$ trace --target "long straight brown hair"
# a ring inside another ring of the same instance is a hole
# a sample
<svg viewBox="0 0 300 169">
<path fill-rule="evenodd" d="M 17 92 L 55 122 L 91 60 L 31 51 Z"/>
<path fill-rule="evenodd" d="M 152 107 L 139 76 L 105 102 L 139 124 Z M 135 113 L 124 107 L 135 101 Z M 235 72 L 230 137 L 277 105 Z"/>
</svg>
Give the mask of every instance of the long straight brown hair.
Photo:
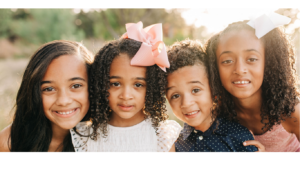
<svg viewBox="0 0 300 169">
<path fill-rule="evenodd" d="M 89 72 L 90 65 L 93 61 L 93 55 L 83 46 L 79 43 L 71 41 L 61 40 L 56 40 L 43 45 L 34 53 L 29 62 L 24 73 L 21 84 L 16 97 L 16 110 L 11 128 L 10 141 L 11 142 L 10 151 L 19 151 L 23 152 L 32 151 L 48 151 L 52 136 L 52 130 L 50 122 L 46 117 L 43 108 L 41 92 L 41 82 L 49 65 L 53 59 L 63 55 L 77 55 L 83 58 L 86 64 L 87 72 Z M 70 133 L 64 140 L 63 145 L 63 151 L 74 151 Z M 84 119 L 88 118 L 89 114 L 89 111 Z"/>
</svg>

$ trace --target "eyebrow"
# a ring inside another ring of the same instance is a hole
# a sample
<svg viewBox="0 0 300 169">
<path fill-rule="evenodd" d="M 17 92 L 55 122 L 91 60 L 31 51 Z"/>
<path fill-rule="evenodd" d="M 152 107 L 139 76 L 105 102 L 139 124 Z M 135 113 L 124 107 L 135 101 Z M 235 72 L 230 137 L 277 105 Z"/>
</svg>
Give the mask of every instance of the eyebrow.
<svg viewBox="0 0 300 169">
<path fill-rule="evenodd" d="M 202 85 L 203 86 L 204 86 L 203 83 L 202 83 L 199 81 L 191 81 L 187 83 L 198 83 Z"/>
<path fill-rule="evenodd" d="M 198 83 L 202 85 L 203 87 L 204 85 L 199 81 L 191 81 L 187 83 Z M 167 87 L 166 90 L 166 92 L 172 88 L 175 86 L 170 86 L 172 87 Z"/>
<path fill-rule="evenodd" d="M 86 80 L 80 77 L 75 77 L 68 80 L 70 81 L 79 80 L 86 81 Z"/>
<path fill-rule="evenodd" d="M 75 77 L 68 80 L 69 81 L 80 80 L 85 81 L 86 81 L 86 80 L 80 77 Z M 54 81 L 42 81 L 41 84 L 42 85 L 46 83 L 51 83 Z"/>
<path fill-rule="evenodd" d="M 110 76 L 109 79 L 123 79 L 119 76 Z M 146 80 L 146 78 L 140 77 L 137 77 L 132 79 L 141 80 L 147 81 Z"/>
<path fill-rule="evenodd" d="M 243 50 L 247 52 L 252 52 L 253 51 L 258 53 L 261 54 L 260 52 L 255 49 L 245 49 L 247 50 Z M 226 51 L 222 52 L 219 56 L 219 57 L 223 54 L 229 53 L 233 53 L 230 51 Z"/>
<path fill-rule="evenodd" d="M 169 90 L 175 86 L 170 86 L 172 87 L 167 87 L 166 90 L 166 94 L 168 91 Z"/>
<path fill-rule="evenodd" d="M 258 53 L 261 54 L 260 52 L 255 49 L 246 49 L 248 50 L 244 50 L 249 52 L 253 51 Z"/>
</svg>

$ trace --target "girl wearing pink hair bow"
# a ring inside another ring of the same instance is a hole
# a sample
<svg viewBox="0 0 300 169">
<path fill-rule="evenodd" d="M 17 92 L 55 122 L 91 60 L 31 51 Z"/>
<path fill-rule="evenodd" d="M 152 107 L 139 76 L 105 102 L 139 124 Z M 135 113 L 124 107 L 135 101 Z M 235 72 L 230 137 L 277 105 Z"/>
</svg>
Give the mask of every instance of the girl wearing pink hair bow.
<svg viewBox="0 0 300 169">
<path fill-rule="evenodd" d="M 259 151 L 274 151 L 278 152 L 291 151 L 300 151 L 300 115 L 299 92 L 297 89 L 297 82 L 295 66 L 295 57 L 293 49 L 286 35 L 281 29 L 276 27 L 290 22 L 290 19 L 281 15 L 274 13 L 270 13 L 248 21 L 233 23 L 228 26 L 225 30 L 214 36 L 207 42 L 206 49 L 206 53 L 208 54 L 210 67 L 209 71 L 212 84 L 212 90 L 214 97 L 214 102 L 218 104 L 216 110 L 220 116 L 232 121 L 237 121 L 254 133 L 255 140 L 243 142 L 245 146 L 254 145 L 258 147 Z"/>
<path fill-rule="evenodd" d="M 90 127 L 84 122 L 79 123 L 76 127 L 80 135 L 71 130 L 73 143 L 76 151 L 117 151 L 121 152 L 154 151 L 175 151 L 174 143 L 179 135 L 181 127 L 177 122 L 171 120 L 167 120 L 168 116 L 166 112 L 164 85 L 164 72 L 169 63 L 164 44 L 162 41 L 162 29 L 161 24 L 156 24 L 142 29 L 142 22 L 135 24 L 126 24 L 127 33 L 124 34 L 121 39 L 112 41 L 103 46 L 96 55 L 90 73 L 90 105 L 92 124 Z"/>
</svg>

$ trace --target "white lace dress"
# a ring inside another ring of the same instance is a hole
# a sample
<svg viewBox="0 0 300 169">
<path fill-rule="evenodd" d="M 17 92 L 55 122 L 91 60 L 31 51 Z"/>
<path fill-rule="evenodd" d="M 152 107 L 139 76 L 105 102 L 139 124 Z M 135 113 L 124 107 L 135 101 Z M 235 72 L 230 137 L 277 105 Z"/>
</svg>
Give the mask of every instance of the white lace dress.
<svg viewBox="0 0 300 169">
<path fill-rule="evenodd" d="M 96 141 L 92 140 L 91 138 L 78 135 L 73 129 L 70 130 L 74 147 L 76 152 L 135 152 L 168 152 L 178 137 L 182 128 L 176 121 L 170 120 L 166 120 L 165 122 L 161 122 L 160 126 L 158 128 L 158 136 L 155 132 L 155 129 L 153 128 L 151 120 L 147 119 L 136 125 L 129 127 L 115 127 L 111 125 L 108 125 L 108 130 L 107 137 L 103 139 L 101 131 L 98 136 Z M 80 122 L 76 127 L 78 133 L 84 135 L 88 135 L 92 132 L 91 123 L 89 122 Z"/>
</svg>

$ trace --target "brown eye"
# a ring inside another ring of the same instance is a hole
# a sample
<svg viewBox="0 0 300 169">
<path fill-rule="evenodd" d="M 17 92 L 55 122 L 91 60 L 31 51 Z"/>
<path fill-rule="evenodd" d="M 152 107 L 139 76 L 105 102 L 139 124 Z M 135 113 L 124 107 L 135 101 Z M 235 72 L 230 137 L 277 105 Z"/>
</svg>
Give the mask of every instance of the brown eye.
<svg viewBox="0 0 300 169">
<path fill-rule="evenodd" d="M 78 88 L 82 86 L 83 85 L 77 84 L 76 84 L 71 87 L 73 88 Z"/>
<path fill-rule="evenodd" d="M 111 83 L 110 85 L 115 87 L 119 87 L 120 85 L 120 83 L 118 82 L 113 82 L 115 83 Z"/>
<path fill-rule="evenodd" d="M 176 95 L 171 96 L 171 99 L 176 99 L 180 97 L 180 95 L 178 94 L 174 94 Z"/>
<path fill-rule="evenodd" d="M 259 59 L 254 58 L 250 58 L 249 60 L 248 58 L 248 61 L 253 62 L 257 61 Z"/>
<path fill-rule="evenodd" d="M 197 93 L 201 90 L 197 88 L 198 89 L 194 89 L 193 88 L 192 93 Z"/>
<path fill-rule="evenodd" d="M 50 87 L 48 87 L 44 89 L 41 91 L 51 92 L 49 91 L 54 91 L 54 88 Z"/>
<path fill-rule="evenodd" d="M 136 87 L 141 88 L 139 87 L 143 87 L 144 86 L 140 83 L 136 83 L 135 86 Z"/>
<path fill-rule="evenodd" d="M 231 60 L 226 60 L 221 63 L 228 64 L 234 62 Z"/>
</svg>

